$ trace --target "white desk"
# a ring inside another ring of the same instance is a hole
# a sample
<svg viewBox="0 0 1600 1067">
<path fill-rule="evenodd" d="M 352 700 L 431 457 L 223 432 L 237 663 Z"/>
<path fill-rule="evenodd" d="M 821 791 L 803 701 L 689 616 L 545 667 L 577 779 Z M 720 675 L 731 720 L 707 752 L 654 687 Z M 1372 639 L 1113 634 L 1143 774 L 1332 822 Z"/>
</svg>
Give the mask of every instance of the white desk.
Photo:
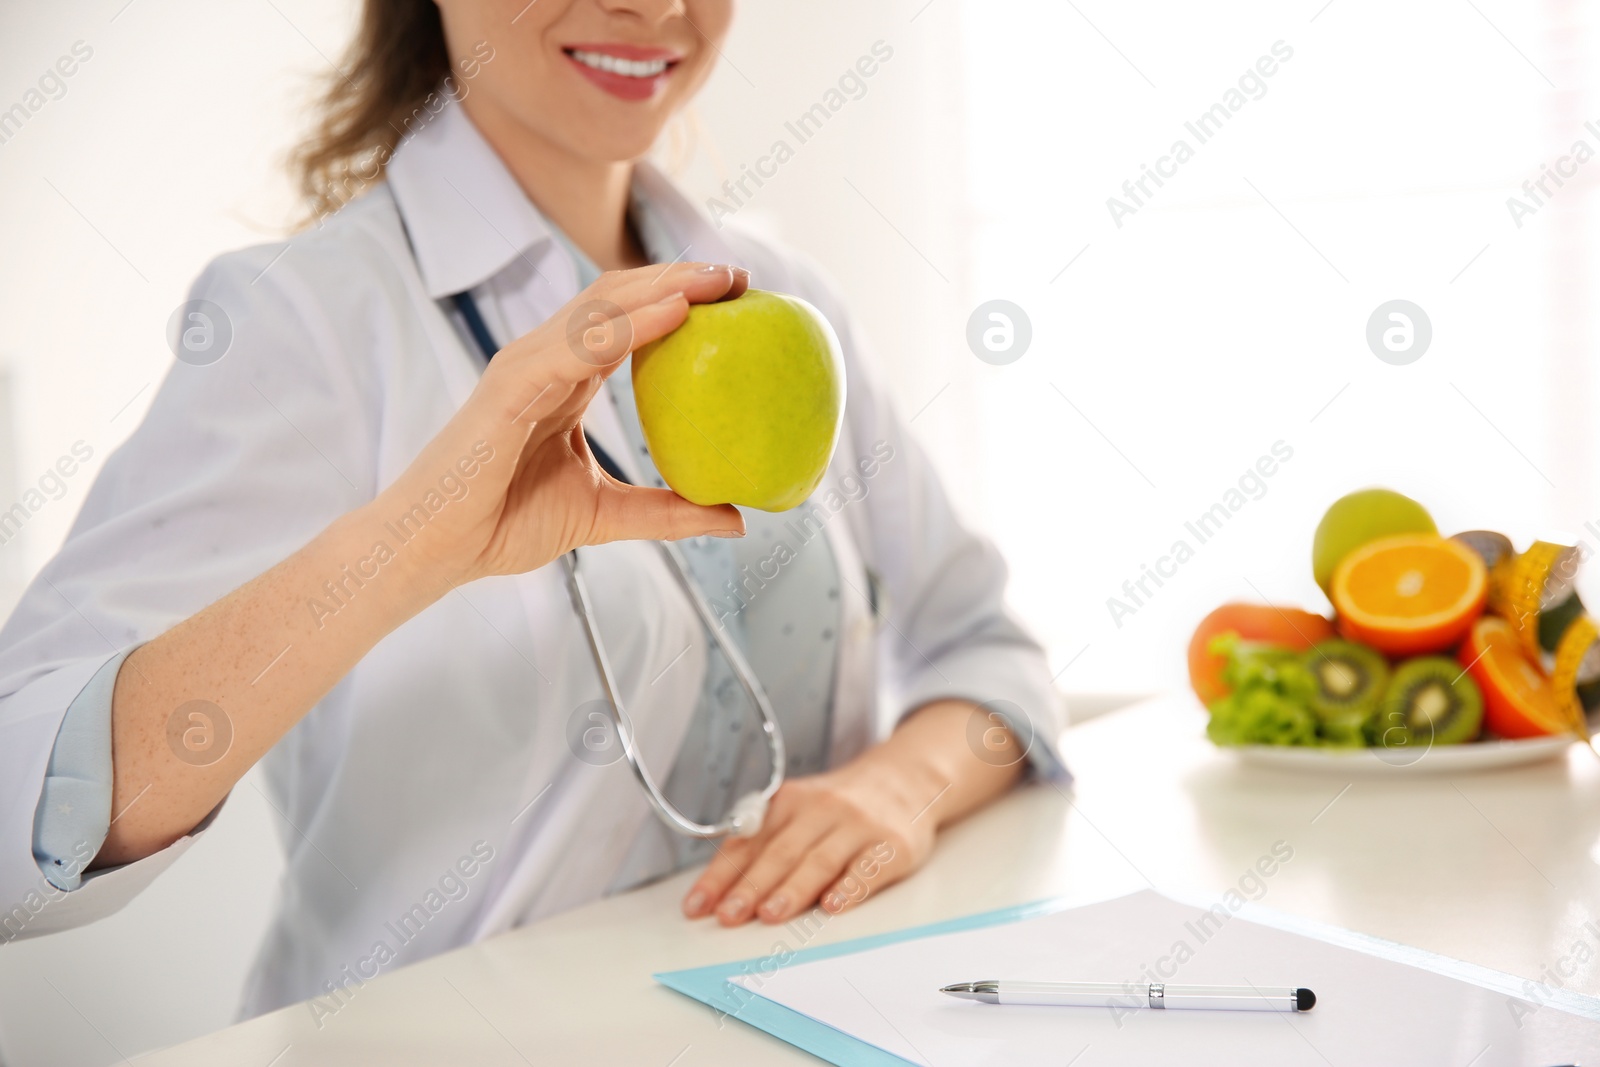
<svg viewBox="0 0 1600 1067">
<path fill-rule="evenodd" d="M 595 904 L 381 977 L 362 988 L 319 1029 L 307 1005 L 295 1006 L 139 1060 L 148 1065 L 333 1065 L 617 1063 L 685 1067 L 816 1060 L 655 984 L 650 973 L 766 954 L 780 941 L 794 949 L 1055 895 L 1104 896 L 1148 885 L 1220 895 L 1279 840 L 1293 847 L 1294 857 L 1268 880 L 1263 905 L 1536 979 L 1586 937 L 1596 954 L 1567 984 L 1581 993 L 1600 993 L 1600 947 L 1582 925 L 1600 917 L 1600 757 L 1579 747 L 1544 765 L 1456 778 L 1370 779 L 1347 781 L 1244 768 L 1203 739 L 1203 712 L 1186 696 L 1150 701 L 1068 731 L 1066 756 L 1078 779 L 1069 798 L 1049 786 L 1030 786 L 947 832 L 927 869 L 806 939 L 791 928 L 751 925 L 732 931 L 681 919 L 677 905 L 691 874 Z"/>
</svg>

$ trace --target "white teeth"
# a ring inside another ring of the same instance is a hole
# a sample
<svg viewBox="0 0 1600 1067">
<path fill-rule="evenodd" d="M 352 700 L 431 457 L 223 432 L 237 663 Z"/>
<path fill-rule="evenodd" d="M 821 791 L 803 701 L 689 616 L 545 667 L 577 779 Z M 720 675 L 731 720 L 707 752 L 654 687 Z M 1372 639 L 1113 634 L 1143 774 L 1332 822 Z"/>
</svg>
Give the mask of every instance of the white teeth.
<svg viewBox="0 0 1600 1067">
<path fill-rule="evenodd" d="M 666 70 L 668 63 L 666 59 L 644 60 L 628 60 L 602 53 L 582 51 L 574 49 L 567 52 L 577 61 L 591 68 L 634 78 L 651 78 L 659 75 Z"/>
</svg>

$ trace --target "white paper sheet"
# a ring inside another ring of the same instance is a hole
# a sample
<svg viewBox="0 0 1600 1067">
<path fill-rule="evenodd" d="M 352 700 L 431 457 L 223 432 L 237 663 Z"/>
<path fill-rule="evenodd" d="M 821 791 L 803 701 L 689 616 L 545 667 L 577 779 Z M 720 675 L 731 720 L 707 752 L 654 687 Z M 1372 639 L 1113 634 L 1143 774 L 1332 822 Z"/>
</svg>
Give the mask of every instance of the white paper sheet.
<svg viewBox="0 0 1600 1067">
<path fill-rule="evenodd" d="M 1425 969 L 1250 921 L 1221 907 L 1208 921 L 1205 910 L 1144 892 L 1032 919 L 906 942 L 734 979 L 741 986 L 826 1025 L 925 1067 L 984 1064 L 1012 1067 L 1098 1067 L 1121 1064 L 1237 1067 L 1253 1063 L 1309 1067 L 1454 1065 L 1458 1067 L 1541 1067 L 1600 1059 L 1600 1023 Z M 1301 986 L 1319 997 L 1312 1012 L 1295 1013 L 1006 1006 L 960 1001 L 938 991 L 945 984 L 990 979 L 1061 981 L 1162 981 L 1200 984 Z"/>
</svg>

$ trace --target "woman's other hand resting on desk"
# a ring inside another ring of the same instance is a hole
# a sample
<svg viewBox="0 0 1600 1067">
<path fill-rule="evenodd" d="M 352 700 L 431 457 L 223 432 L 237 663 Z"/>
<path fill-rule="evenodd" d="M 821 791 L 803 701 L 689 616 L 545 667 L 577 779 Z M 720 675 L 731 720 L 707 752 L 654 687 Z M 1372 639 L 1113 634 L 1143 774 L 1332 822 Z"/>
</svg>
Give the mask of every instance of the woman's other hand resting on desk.
<svg viewBox="0 0 1600 1067">
<path fill-rule="evenodd" d="M 841 912 L 919 869 L 931 853 L 937 831 L 1004 792 L 1022 775 L 1026 754 L 1013 736 L 973 702 L 947 699 L 923 706 L 906 718 L 889 738 L 834 771 L 785 782 L 773 798 L 762 832 L 750 838 L 728 838 L 683 900 L 684 914 L 693 919 L 714 913 L 724 926 L 740 925 L 754 917 L 768 923 L 782 923 L 818 903 L 831 914 Z M 968 740 L 975 735 L 984 738 L 982 753 Z"/>
</svg>

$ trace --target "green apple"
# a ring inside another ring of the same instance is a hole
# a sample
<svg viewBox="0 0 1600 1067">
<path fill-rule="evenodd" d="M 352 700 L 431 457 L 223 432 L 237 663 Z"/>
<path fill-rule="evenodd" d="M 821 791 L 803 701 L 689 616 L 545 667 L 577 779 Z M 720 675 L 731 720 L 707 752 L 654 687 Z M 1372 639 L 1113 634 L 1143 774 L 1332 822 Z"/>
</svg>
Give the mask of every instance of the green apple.
<svg viewBox="0 0 1600 1067">
<path fill-rule="evenodd" d="M 681 496 L 700 505 L 731 503 L 774 512 L 786 511 L 807 499 L 823 477 L 838 439 L 846 396 L 845 374 L 838 341 L 828 321 L 806 301 L 784 294 L 752 289 L 732 301 L 691 306 L 686 321 L 674 331 L 633 353 L 632 380 L 641 425 L 655 464 L 668 485 Z"/>
<path fill-rule="evenodd" d="M 1325 593 L 1329 590 L 1333 572 L 1344 557 L 1357 548 L 1380 537 L 1410 533 L 1438 533 L 1433 517 L 1420 503 L 1400 493 L 1385 488 L 1371 488 L 1350 493 L 1336 501 L 1325 513 L 1315 532 L 1313 546 L 1313 569 L 1315 580 Z"/>
</svg>

